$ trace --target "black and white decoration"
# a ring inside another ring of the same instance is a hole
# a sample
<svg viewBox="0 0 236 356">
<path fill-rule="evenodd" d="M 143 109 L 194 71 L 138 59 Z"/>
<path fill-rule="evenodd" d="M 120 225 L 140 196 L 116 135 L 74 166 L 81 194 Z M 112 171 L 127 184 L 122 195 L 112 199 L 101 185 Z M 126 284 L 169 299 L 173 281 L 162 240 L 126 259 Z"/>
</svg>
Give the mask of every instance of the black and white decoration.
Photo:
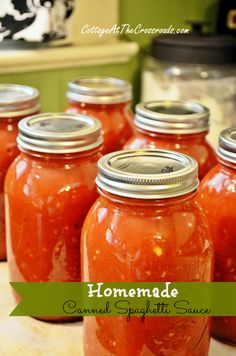
<svg viewBox="0 0 236 356">
<path fill-rule="evenodd" d="M 1 0 L 0 7 L 0 42 L 7 40 L 14 40 L 18 41 L 20 40 L 28 42 L 48 42 L 67 38 L 69 24 L 74 8 L 74 0 Z"/>
</svg>

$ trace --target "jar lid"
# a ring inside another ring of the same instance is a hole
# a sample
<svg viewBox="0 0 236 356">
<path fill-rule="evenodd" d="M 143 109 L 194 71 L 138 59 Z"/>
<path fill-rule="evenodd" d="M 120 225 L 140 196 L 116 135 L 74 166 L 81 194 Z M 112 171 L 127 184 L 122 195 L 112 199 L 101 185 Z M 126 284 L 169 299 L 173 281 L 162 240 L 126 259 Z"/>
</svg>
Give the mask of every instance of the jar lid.
<svg viewBox="0 0 236 356">
<path fill-rule="evenodd" d="M 221 132 L 219 142 L 219 146 L 217 154 L 218 154 L 219 158 L 221 158 L 225 161 L 231 163 L 236 164 L 236 127 L 234 127 L 225 130 Z"/>
<path fill-rule="evenodd" d="M 126 150 L 114 152 L 103 156 L 98 162 L 98 175 L 96 181 L 99 188 L 109 193 L 124 197 L 142 199 L 161 199 L 175 197 L 187 194 L 197 189 L 198 185 L 198 165 L 195 159 L 183 154 L 166 150 L 148 149 L 143 150 Z"/>
<path fill-rule="evenodd" d="M 80 77 L 69 82 L 68 87 L 67 98 L 72 101 L 77 102 L 81 102 L 93 104 L 110 104 L 126 102 L 132 100 L 132 88 L 131 84 L 123 80 L 111 77 Z"/>
<path fill-rule="evenodd" d="M 100 122 L 96 119 L 84 115 L 60 113 L 45 113 L 47 114 L 34 115 L 21 120 L 18 125 L 19 130 L 19 134 L 17 138 L 17 142 L 20 149 L 25 149 L 37 152 L 47 153 L 62 154 L 72 153 L 86 151 L 99 147 L 102 143 L 101 128 Z"/>
<path fill-rule="evenodd" d="M 236 63 L 236 43 L 235 36 L 225 35 L 215 35 L 199 33 L 199 34 L 192 33 L 188 34 L 164 35 L 155 38 L 153 41 L 151 50 L 152 56 L 158 59 L 178 63 L 187 63 L 210 64 L 217 64 Z"/>
<path fill-rule="evenodd" d="M 39 93 L 37 89 L 28 86 L 12 84 L 0 84 L 0 118 L 16 117 L 25 116 L 29 115 L 36 112 L 40 110 L 39 99 Z"/>
<path fill-rule="evenodd" d="M 137 128 L 151 132 L 171 134 L 190 134 L 203 132 L 209 130 L 209 117 L 210 113 L 208 109 L 202 105 L 191 101 L 152 101 L 154 102 L 139 103 L 135 109 L 136 115 L 135 113 L 134 123 Z"/>
</svg>

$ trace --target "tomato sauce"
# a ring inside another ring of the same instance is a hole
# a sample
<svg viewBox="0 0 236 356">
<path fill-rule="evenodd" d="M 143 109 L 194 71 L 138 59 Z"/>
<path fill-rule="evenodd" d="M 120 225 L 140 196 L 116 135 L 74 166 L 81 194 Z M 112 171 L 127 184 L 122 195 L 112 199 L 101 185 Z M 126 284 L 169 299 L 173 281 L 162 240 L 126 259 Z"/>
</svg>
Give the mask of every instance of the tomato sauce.
<svg viewBox="0 0 236 356">
<path fill-rule="evenodd" d="M 184 153 L 193 157 L 198 161 L 199 167 L 199 178 L 202 179 L 205 175 L 217 162 L 215 153 L 212 147 L 207 142 L 206 137 L 208 130 L 208 123 L 209 111 L 201 105 L 189 102 L 176 102 L 154 102 L 143 104 L 139 104 L 136 108 L 136 114 L 134 122 L 135 128 L 135 132 L 132 138 L 130 138 L 124 146 L 125 149 L 130 149 L 155 148 L 171 150 Z"/>
<path fill-rule="evenodd" d="M 101 155 L 100 150 L 101 142 L 100 123 L 91 118 L 78 115 L 59 114 L 31 116 L 28 121 L 21 121 L 19 127 L 20 131 L 18 141 L 21 152 L 11 166 L 7 174 L 5 184 L 8 257 L 10 276 L 10 281 L 45 282 L 54 281 L 71 282 L 80 281 L 81 276 L 80 269 L 80 238 L 83 221 L 89 209 L 97 197 L 95 179 L 97 172 L 97 161 Z M 38 138 L 29 144 L 27 134 L 32 137 L 38 134 Z M 65 320 L 62 318 L 43 318 L 46 319 Z M 44 139 L 48 134 L 48 142 Z"/>
<path fill-rule="evenodd" d="M 212 252 L 210 232 L 205 216 L 194 199 L 196 189 L 197 175 L 196 165 L 191 158 L 182 161 L 184 156 L 167 151 L 148 150 L 125 151 L 106 156 L 99 161 L 99 172 L 97 180 L 100 196 L 91 209 L 85 221 L 82 234 L 82 277 L 83 281 L 101 282 L 138 281 L 142 282 L 169 281 L 212 281 Z M 109 355 L 124 356 L 133 355 L 138 356 L 165 355 L 172 356 L 203 356 L 208 354 L 210 335 L 210 317 L 146 317 L 142 324 L 140 317 L 132 317 L 128 323 L 126 317 L 102 317 L 84 317 L 84 348 L 86 356 L 96 355 L 101 356 Z M 170 187 L 184 167 L 189 167 L 188 171 L 191 175 L 191 185 L 187 190 L 185 178 L 178 186 L 178 192 Z M 169 175 L 169 184 L 164 182 Z M 104 177 L 111 180 L 105 182 Z M 155 179 L 156 185 L 152 186 Z M 119 174 L 120 178 L 115 181 Z"/>
<path fill-rule="evenodd" d="M 204 209 L 210 224 L 213 234 L 215 254 L 215 267 L 214 278 L 216 282 L 236 282 L 236 212 L 235 210 L 236 204 L 236 129 L 226 130 L 222 132 L 220 140 L 220 147 L 218 152 L 219 156 L 219 164 L 208 173 L 202 182 L 199 190 L 198 199 Z M 236 317 L 215 317 L 213 320 L 213 336 L 214 336 L 224 341 L 236 344 Z"/>
<path fill-rule="evenodd" d="M 37 90 L 33 88 L 18 85 L 8 84 L 1 84 L 0 87 L 0 261 L 6 259 L 5 227 L 4 191 L 4 181 L 8 168 L 16 156 L 18 155 L 19 151 L 17 147 L 16 139 L 18 132 L 18 122 L 23 118 L 33 113 L 37 113 L 39 109 L 39 95 Z"/>
<path fill-rule="evenodd" d="M 132 123 L 133 115 L 130 108 L 130 102 L 132 98 L 132 89 L 130 84 L 122 80 L 105 77 L 83 77 L 69 83 L 69 90 L 67 95 L 69 102 L 66 112 L 71 113 L 79 113 L 95 117 L 101 122 L 103 130 L 103 153 L 106 153 L 121 149 L 124 144 L 132 134 Z"/>
</svg>

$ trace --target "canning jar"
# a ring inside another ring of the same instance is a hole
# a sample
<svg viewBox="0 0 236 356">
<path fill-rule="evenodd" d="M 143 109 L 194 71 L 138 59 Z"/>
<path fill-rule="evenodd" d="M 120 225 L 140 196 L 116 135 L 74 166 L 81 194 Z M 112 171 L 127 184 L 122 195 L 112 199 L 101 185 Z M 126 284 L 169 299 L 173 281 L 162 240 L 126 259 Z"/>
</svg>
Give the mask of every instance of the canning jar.
<svg viewBox="0 0 236 356">
<path fill-rule="evenodd" d="M 202 28 L 202 24 L 198 22 L 192 22 L 194 32 L 185 34 L 174 34 L 158 36 L 153 40 L 149 55 L 146 57 L 142 74 L 142 101 L 163 100 L 189 100 L 198 102 L 210 108 L 211 115 L 211 129 L 208 136 L 209 142 L 217 149 L 220 132 L 224 129 L 231 126 L 236 125 L 236 47 L 235 36 L 213 34 L 205 33 Z"/>
<path fill-rule="evenodd" d="M 67 97 L 69 101 L 69 105 L 65 112 L 74 113 L 80 113 L 93 116 L 100 120 L 102 125 L 104 142 L 103 145 L 103 153 L 106 153 L 121 149 L 124 144 L 132 134 L 132 113 L 130 107 L 130 103 L 132 99 L 132 86 L 127 82 L 120 79 L 108 77 L 80 77 L 68 83 L 68 88 Z"/>
<path fill-rule="evenodd" d="M 199 178 L 202 179 L 207 172 L 217 163 L 215 152 L 206 139 L 209 128 L 209 110 L 200 104 L 187 101 L 156 101 L 154 102 L 141 103 L 136 106 L 136 114 L 134 120 L 135 131 L 133 137 L 128 140 L 124 147 L 126 149 L 157 148 L 178 151 L 192 156 L 198 161 L 199 167 Z"/>
<path fill-rule="evenodd" d="M 100 156 L 99 149 L 102 143 L 101 134 L 101 126 L 98 120 L 81 115 L 63 114 L 43 114 L 29 117 L 19 122 L 19 129 L 18 144 L 21 152 L 9 169 L 6 177 L 5 186 L 7 253 L 11 281 L 44 282 L 58 281 L 67 282 L 73 282 L 80 281 L 80 242 L 81 228 L 85 217 L 89 209 L 97 197 L 95 179 L 97 172 L 97 161 Z"/>
<path fill-rule="evenodd" d="M 111 153 L 101 158 L 98 163 L 99 171 L 97 179 L 100 195 L 88 214 L 82 232 L 82 280 L 86 282 L 143 282 L 190 281 L 209 282 L 212 278 L 212 256 L 211 237 L 205 216 L 194 199 L 198 183 L 197 162 L 189 156 L 165 150 L 130 150 Z M 139 355 L 146 356 L 155 355 L 178 356 L 203 356 L 208 354 L 209 340 L 209 317 L 147 317 L 142 324 L 139 317 L 132 317 L 128 323 L 126 317 L 86 317 L 84 319 L 84 348 L 86 356 L 102 356 L 111 355 L 120 356 Z"/>
<path fill-rule="evenodd" d="M 219 163 L 206 176 L 203 180 L 200 186 L 198 197 L 199 202 L 204 209 L 212 229 L 215 254 L 215 263 L 214 278 L 216 282 L 236 282 L 236 192 L 236 127 L 225 130 L 221 133 L 218 154 Z M 218 338 L 224 341 L 236 344 L 236 317 L 213 317 L 213 335 Z"/>
<path fill-rule="evenodd" d="M 19 152 L 17 147 L 16 138 L 18 131 L 17 127 L 19 120 L 27 116 L 38 112 L 40 108 L 39 105 L 39 94 L 37 89 L 22 85 L 8 84 L 0 84 L 0 261 L 6 259 L 5 232 L 5 223 L 4 200 L 3 188 L 5 176 L 8 168 L 11 163 L 18 154 Z"/>
</svg>

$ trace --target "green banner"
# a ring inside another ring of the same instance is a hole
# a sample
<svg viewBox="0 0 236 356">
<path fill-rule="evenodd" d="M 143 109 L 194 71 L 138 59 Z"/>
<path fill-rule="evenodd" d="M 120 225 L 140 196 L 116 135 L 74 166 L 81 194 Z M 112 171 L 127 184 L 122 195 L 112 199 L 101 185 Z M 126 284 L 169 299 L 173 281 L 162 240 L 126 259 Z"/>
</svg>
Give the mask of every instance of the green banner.
<svg viewBox="0 0 236 356">
<path fill-rule="evenodd" d="M 128 317 L 137 316 L 204 316 L 208 315 L 215 316 L 236 316 L 236 283 L 208 283 L 188 282 L 184 283 L 180 282 L 170 283 L 140 282 L 94 283 L 63 282 L 36 283 L 12 282 L 11 285 L 15 290 L 19 296 L 19 303 L 10 315 L 13 316 L 78 316 L 124 316 Z"/>
</svg>

